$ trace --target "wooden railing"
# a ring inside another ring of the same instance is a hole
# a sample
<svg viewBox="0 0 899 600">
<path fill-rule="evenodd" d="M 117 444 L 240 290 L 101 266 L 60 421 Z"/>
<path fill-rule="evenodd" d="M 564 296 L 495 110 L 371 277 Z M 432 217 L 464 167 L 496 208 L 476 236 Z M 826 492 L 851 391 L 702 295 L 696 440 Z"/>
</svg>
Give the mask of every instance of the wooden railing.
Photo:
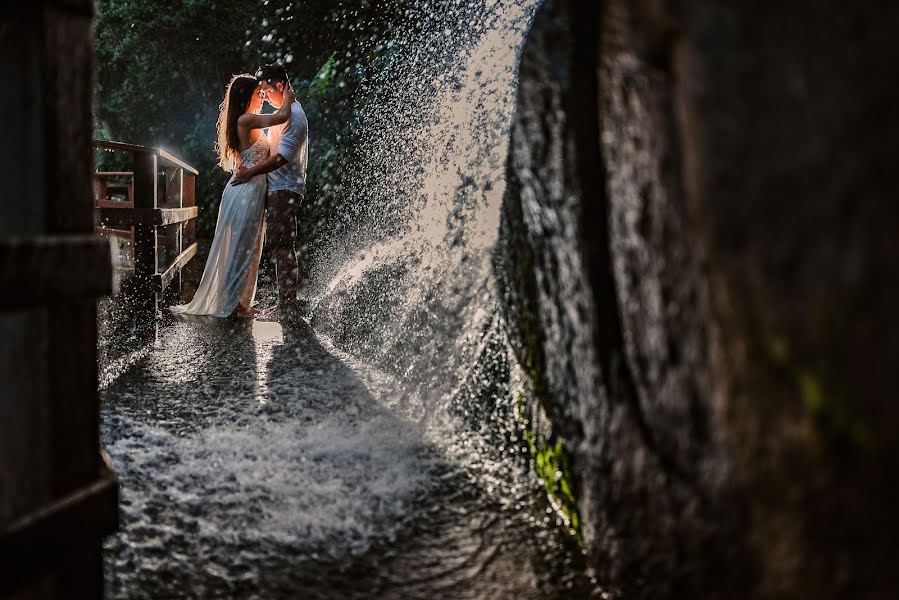
<svg viewBox="0 0 899 600">
<path fill-rule="evenodd" d="M 181 289 L 181 269 L 195 256 L 197 249 L 194 220 L 199 213 L 195 203 L 195 184 L 198 171 L 165 150 L 111 141 L 94 141 L 94 147 L 101 150 L 125 152 L 131 155 L 132 171 L 98 172 L 94 174 L 94 200 L 97 229 L 102 234 L 130 237 L 131 257 L 134 263 L 134 276 L 128 287 L 135 305 L 135 312 L 144 316 L 158 312 L 160 298 L 168 303 L 177 299 Z"/>
</svg>

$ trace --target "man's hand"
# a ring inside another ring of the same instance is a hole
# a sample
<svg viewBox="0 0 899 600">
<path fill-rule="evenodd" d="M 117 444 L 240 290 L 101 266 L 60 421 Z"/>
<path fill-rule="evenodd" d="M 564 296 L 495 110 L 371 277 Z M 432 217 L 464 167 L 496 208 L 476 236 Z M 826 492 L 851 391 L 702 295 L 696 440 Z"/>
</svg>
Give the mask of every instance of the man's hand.
<svg viewBox="0 0 899 600">
<path fill-rule="evenodd" d="M 234 173 L 234 178 L 230 185 L 238 185 L 246 182 L 256 176 L 267 174 L 275 170 L 289 162 L 279 154 L 270 155 L 270 156 L 261 162 L 249 168 L 245 168 L 241 165 Z"/>
<path fill-rule="evenodd" d="M 239 167 L 235 173 L 231 185 L 239 185 L 247 182 L 252 176 L 247 168 Z"/>
</svg>

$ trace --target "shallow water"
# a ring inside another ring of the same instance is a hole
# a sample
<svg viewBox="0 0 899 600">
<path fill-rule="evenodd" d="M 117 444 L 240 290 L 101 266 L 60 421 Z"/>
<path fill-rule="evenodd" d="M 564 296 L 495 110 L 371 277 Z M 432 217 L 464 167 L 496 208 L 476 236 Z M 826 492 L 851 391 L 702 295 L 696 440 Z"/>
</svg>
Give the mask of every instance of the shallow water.
<svg viewBox="0 0 899 600">
<path fill-rule="evenodd" d="M 305 326 L 286 328 L 275 322 L 189 319 L 164 327 L 156 344 L 103 392 L 102 438 L 122 481 L 122 529 L 105 546 L 109 597 L 376 598 L 431 598 L 451 591 L 455 598 L 539 598 L 587 596 L 576 543 L 548 514 L 538 483 L 531 479 L 523 461 L 493 459 L 487 439 L 462 427 L 453 433 L 423 427 L 381 396 L 393 385 L 380 373 L 365 373 Z"/>
</svg>

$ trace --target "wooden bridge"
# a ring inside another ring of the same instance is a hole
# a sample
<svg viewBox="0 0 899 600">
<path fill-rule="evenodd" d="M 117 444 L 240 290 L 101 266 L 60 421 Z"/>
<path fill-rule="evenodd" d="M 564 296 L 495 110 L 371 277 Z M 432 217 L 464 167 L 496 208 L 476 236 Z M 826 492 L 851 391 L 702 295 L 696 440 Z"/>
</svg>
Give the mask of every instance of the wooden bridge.
<svg viewBox="0 0 899 600">
<path fill-rule="evenodd" d="M 127 153 L 131 156 L 132 171 L 98 172 L 93 175 L 94 204 L 98 232 L 107 236 L 128 238 L 135 276 L 129 284 L 129 299 L 133 304 L 137 322 L 150 322 L 157 311 L 160 301 L 177 301 L 181 288 L 181 270 L 197 253 L 194 219 L 198 216 L 195 195 L 197 170 L 163 149 L 109 141 L 94 141 L 94 148 L 102 150 Z"/>
</svg>

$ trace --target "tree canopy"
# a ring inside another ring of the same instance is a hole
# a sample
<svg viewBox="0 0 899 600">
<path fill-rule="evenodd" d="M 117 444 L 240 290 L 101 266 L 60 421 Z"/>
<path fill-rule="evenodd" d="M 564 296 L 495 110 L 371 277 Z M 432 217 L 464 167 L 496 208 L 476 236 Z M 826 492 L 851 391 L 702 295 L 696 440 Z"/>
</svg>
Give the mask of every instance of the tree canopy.
<svg viewBox="0 0 899 600">
<path fill-rule="evenodd" d="M 98 0 L 95 36 L 97 71 L 95 111 L 97 137 L 166 148 L 201 170 L 196 196 L 201 207 L 200 233 L 210 235 L 214 223 L 217 203 L 228 176 L 217 167 L 214 149 L 215 125 L 225 88 L 233 73 L 252 72 L 261 64 L 274 61 L 285 66 L 310 119 L 311 162 L 307 189 L 334 192 L 339 186 L 321 184 L 324 179 L 333 178 L 349 145 L 359 101 L 354 92 L 377 57 L 374 43 L 402 18 L 402 1 L 389 0 L 349 3 L 326 0 L 262 0 L 255 5 L 234 0 Z M 315 201 L 325 213 L 339 199 L 319 194 Z M 123 167 L 115 164 L 116 156 L 99 156 L 101 168 Z"/>
</svg>

